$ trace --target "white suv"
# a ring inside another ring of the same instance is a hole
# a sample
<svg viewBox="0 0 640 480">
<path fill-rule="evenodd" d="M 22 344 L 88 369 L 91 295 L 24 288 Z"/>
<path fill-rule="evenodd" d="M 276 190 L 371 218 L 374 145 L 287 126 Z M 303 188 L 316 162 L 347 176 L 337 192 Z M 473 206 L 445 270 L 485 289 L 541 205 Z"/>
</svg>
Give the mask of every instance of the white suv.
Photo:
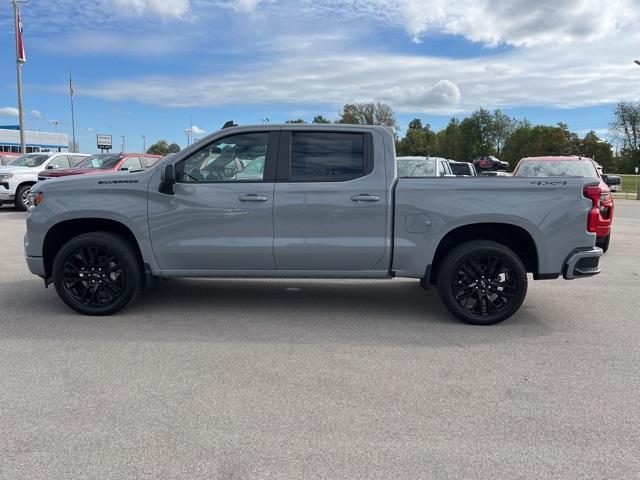
<svg viewBox="0 0 640 480">
<path fill-rule="evenodd" d="M 0 166 L 0 203 L 13 203 L 18 210 L 27 210 L 29 196 L 31 188 L 38 180 L 38 173 L 49 168 L 70 168 L 90 155 L 85 154 L 61 152 L 43 152 L 39 153 L 30 153 L 19 156 L 8 165 Z"/>
</svg>

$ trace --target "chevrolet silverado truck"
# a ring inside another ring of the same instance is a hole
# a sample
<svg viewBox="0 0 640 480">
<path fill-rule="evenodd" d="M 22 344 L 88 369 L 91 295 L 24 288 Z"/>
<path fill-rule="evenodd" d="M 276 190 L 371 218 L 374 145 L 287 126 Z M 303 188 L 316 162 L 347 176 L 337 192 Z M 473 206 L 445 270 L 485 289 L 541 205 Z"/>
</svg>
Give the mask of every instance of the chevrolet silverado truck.
<svg viewBox="0 0 640 480">
<path fill-rule="evenodd" d="M 389 279 L 403 277 L 418 279 L 425 289 L 434 284 L 449 311 L 464 322 L 482 325 L 494 324 L 514 315 L 526 297 L 529 271 L 534 279 L 576 278 L 597 275 L 601 249 L 595 246 L 596 235 L 590 227 L 597 204 L 593 179 L 579 178 L 524 178 L 424 177 L 398 178 L 393 133 L 384 127 L 335 125 L 286 125 L 226 127 L 145 171 L 57 178 L 37 183 L 32 190 L 24 246 L 29 270 L 53 285 L 62 301 L 81 314 L 104 315 L 115 313 L 135 300 L 150 277 L 236 277 Z"/>
</svg>

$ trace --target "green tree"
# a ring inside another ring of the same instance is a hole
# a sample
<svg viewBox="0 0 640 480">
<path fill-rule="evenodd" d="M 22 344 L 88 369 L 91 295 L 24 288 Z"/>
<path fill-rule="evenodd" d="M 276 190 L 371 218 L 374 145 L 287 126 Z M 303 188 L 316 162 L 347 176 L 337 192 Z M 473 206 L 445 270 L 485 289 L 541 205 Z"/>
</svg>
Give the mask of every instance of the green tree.
<svg viewBox="0 0 640 480">
<path fill-rule="evenodd" d="M 396 142 L 397 156 L 423 156 L 434 155 L 436 143 L 436 135 L 430 127 L 430 125 L 423 126 L 421 120 L 416 118 L 410 122 L 407 132 L 404 138 Z"/>
<path fill-rule="evenodd" d="M 321 115 L 316 115 L 313 119 L 313 123 L 316 124 L 328 124 L 332 122 Z"/>
<path fill-rule="evenodd" d="M 566 124 L 559 123 L 557 126 L 552 126 L 540 125 L 533 127 L 527 124 L 517 128 L 505 143 L 502 156 L 502 159 L 508 162 L 513 167 L 522 158 L 528 156 L 543 156 L 576 155 L 580 155 L 580 140 L 578 136 L 569 130 Z"/>
<path fill-rule="evenodd" d="M 612 137 L 617 140 L 621 146 L 619 164 L 618 169 L 619 173 L 634 173 L 634 167 L 640 166 L 640 103 L 628 102 L 619 102 L 614 112 L 614 118 L 610 125 L 610 132 Z"/>
<path fill-rule="evenodd" d="M 580 154 L 593 159 L 602 166 L 605 173 L 612 173 L 616 168 L 612 147 L 610 143 L 600 139 L 594 131 L 589 131 L 580 142 Z"/>
<path fill-rule="evenodd" d="M 460 121 L 457 118 L 453 117 L 445 128 L 437 132 L 435 136 L 435 155 L 454 160 L 464 161 L 469 160 L 462 154 L 461 143 Z"/>
<path fill-rule="evenodd" d="M 170 147 L 170 146 L 166 140 L 160 140 L 155 143 L 148 148 L 147 153 L 159 155 L 166 155 L 172 153 Z M 172 146 L 175 145 L 177 144 L 172 144 Z M 178 149 L 179 152 L 179 146 Z"/>
<path fill-rule="evenodd" d="M 299 118 L 297 119 L 292 120 L 288 120 L 284 123 L 293 124 L 303 124 L 307 122 L 303 119 Z"/>
<path fill-rule="evenodd" d="M 338 123 L 347 124 L 374 125 L 386 126 L 396 131 L 398 126 L 393 109 L 390 105 L 377 102 L 367 102 L 363 103 L 344 104 Z"/>
<path fill-rule="evenodd" d="M 177 143 L 173 142 L 174 143 L 169 144 L 169 153 L 178 153 L 181 149 L 179 145 Z"/>
</svg>

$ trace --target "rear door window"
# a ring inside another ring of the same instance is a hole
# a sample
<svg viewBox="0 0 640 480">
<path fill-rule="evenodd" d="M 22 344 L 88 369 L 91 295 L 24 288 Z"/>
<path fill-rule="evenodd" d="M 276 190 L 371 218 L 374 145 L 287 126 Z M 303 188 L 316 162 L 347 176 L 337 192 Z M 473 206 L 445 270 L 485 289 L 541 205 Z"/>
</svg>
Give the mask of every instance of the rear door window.
<svg viewBox="0 0 640 480">
<path fill-rule="evenodd" d="M 358 178 L 370 173 L 371 168 L 365 154 L 365 137 L 364 133 L 318 132 L 292 131 L 291 136 L 291 160 L 289 176 L 290 181 L 297 182 L 325 182 L 346 181 Z"/>
</svg>

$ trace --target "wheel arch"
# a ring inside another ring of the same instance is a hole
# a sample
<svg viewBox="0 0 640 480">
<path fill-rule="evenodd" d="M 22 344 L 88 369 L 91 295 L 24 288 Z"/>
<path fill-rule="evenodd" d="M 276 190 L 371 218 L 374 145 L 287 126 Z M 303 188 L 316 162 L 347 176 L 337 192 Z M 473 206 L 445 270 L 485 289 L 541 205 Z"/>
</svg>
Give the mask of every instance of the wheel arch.
<svg viewBox="0 0 640 480">
<path fill-rule="evenodd" d="M 426 280 L 433 284 L 436 280 L 440 266 L 447 253 L 457 246 L 468 241 L 477 240 L 489 240 L 503 245 L 511 249 L 520 259 L 523 263 L 527 272 L 533 273 L 537 277 L 539 266 L 539 256 L 533 236 L 523 227 L 512 224 L 495 222 L 468 224 L 452 229 L 443 236 L 436 249 L 432 262 L 427 268 L 425 276 Z"/>
<path fill-rule="evenodd" d="M 64 243 L 77 236 L 85 233 L 100 232 L 107 232 L 116 234 L 124 238 L 134 246 L 138 258 L 142 265 L 146 268 L 138 240 L 130 228 L 124 224 L 116 220 L 101 218 L 80 218 L 62 221 L 51 227 L 47 232 L 44 239 L 42 252 L 45 270 L 47 278 L 51 276 L 53 262 L 56 254 Z"/>
</svg>

